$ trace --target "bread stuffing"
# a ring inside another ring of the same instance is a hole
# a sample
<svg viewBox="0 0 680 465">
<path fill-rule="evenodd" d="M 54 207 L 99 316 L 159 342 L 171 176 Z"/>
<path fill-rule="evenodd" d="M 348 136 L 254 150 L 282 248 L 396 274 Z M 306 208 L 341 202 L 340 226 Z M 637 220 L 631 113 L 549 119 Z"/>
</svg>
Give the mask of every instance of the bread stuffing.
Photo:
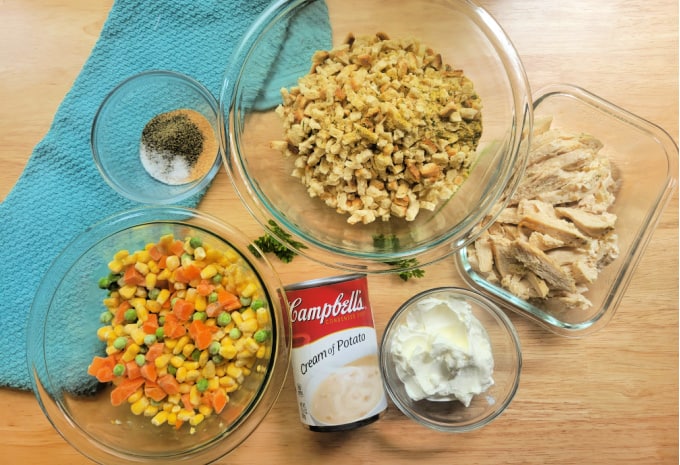
<svg viewBox="0 0 680 465">
<path fill-rule="evenodd" d="M 617 217 L 610 210 L 615 200 L 616 185 L 608 158 L 601 153 L 602 143 L 591 135 L 570 133 L 553 127 L 551 117 L 536 121 L 528 162 L 524 176 L 514 194 L 489 228 L 485 230 L 468 250 L 468 256 L 473 268 L 490 282 L 500 285 L 516 296 L 547 310 L 586 309 L 592 306 L 585 294 L 597 278 L 602 269 L 619 256 L 618 238 L 615 229 Z"/>
<path fill-rule="evenodd" d="M 300 180 L 311 197 L 320 199 L 341 214 L 347 215 L 349 224 L 387 221 L 394 217 L 413 221 L 422 209 L 431 211 L 454 194 L 467 177 L 476 157 L 476 148 L 482 132 L 481 101 L 470 80 L 460 70 L 443 63 L 442 56 L 414 39 L 391 39 L 381 32 L 373 36 L 349 37 L 345 43 L 333 50 L 315 52 L 310 72 L 298 80 L 298 86 L 281 90 L 283 102 L 276 110 L 284 125 L 284 139 L 271 142 L 272 148 L 295 160 L 292 176 Z"/>
</svg>

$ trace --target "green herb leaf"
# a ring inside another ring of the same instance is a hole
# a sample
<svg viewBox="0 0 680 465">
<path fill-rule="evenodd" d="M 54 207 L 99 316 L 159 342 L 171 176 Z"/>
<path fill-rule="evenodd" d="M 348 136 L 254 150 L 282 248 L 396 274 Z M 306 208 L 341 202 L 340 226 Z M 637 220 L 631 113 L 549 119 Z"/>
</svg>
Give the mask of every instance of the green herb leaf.
<svg viewBox="0 0 680 465">
<path fill-rule="evenodd" d="M 282 262 L 287 263 L 291 262 L 297 253 L 282 243 L 281 239 L 297 250 L 308 248 L 300 242 L 293 240 L 291 235 L 280 228 L 272 219 L 268 223 L 272 230 L 278 237 L 272 235 L 267 233 L 255 240 L 254 243 L 263 253 L 272 253 L 278 257 Z M 258 251 L 251 244 L 249 248 L 254 255 L 258 255 Z"/>
</svg>

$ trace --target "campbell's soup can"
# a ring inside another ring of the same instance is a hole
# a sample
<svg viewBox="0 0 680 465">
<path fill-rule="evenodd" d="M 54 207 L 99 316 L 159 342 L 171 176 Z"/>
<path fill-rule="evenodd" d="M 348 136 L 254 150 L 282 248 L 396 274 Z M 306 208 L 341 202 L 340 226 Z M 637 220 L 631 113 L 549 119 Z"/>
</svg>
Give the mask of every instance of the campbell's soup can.
<svg viewBox="0 0 680 465">
<path fill-rule="evenodd" d="M 291 362 L 301 421 L 312 431 L 339 431 L 352 429 L 374 422 L 388 408 L 378 363 L 378 342 L 370 303 L 366 276 L 361 273 L 302 282 L 285 287 L 290 313 L 293 336 Z"/>
</svg>

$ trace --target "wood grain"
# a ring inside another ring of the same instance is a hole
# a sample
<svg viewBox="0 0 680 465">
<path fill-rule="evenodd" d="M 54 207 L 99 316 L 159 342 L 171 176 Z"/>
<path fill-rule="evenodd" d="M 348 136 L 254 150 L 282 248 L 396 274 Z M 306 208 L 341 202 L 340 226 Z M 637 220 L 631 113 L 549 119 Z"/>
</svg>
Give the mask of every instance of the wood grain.
<svg viewBox="0 0 680 465">
<path fill-rule="evenodd" d="M 678 202 L 676 193 L 668 206 L 612 322 L 603 330 L 584 339 L 563 339 L 516 315 L 511 315 L 523 342 L 524 364 L 519 392 L 505 414 L 484 429 L 460 435 L 437 434 L 411 423 L 392 406 L 379 423 L 348 433 L 319 434 L 306 431 L 299 422 L 293 386 L 288 380 L 276 405 L 255 433 L 235 452 L 217 463 L 276 463 L 377 464 L 381 463 L 570 464 L 678 464 Z M 678 137 L 678 4 L 672 0 L 547 1 L 535 0 L 485 0 L 481 2 L 508 32 L 523 60 L 533 89 L 555 82 L 575 83 L 657 124 Z M 111 0 L 4 0 L 0 8 L 0 200 L 11 191 L 35 145 L 48 130 L 59 103 L 72 84 L 96 40 L 111 5 Z M 89 464 L 54 431 L 31 393 L 0 389 L 0 456 L 5 464 Z M 404 283 L 392 276 L 371 276 L 369 284 L 379 334 L 392 311 L 411 294 L 437 285 L 463 285 L 451 261 L 445 261 L 426 268 L 427 279 Z M 253 238 L 262 233 L 239 202 L 225 174 L 220 173 L 199 208 L 219 216 L 228 208 L 236 211 L 234 224 Z M 285 283 L 338 273 L 300 258 L 289 265 L 276 265 Z"/>
</svg>

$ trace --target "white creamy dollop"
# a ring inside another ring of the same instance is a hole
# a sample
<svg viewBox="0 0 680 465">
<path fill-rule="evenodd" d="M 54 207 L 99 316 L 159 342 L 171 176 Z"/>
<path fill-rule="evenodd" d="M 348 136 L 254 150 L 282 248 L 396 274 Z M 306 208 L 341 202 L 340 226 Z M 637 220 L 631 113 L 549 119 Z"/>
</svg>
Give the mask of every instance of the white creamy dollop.
<svg viewBox="0 0 680 465">
<path fill-rule="evenodd" d="M 397 327 L 390 351 L 398 376 L 405 386 L 408 395 L 415 401 L 425 399 L 439 401 L 459 399 L 467 408 L 474 396 L 485 392 L 494 382 L 493 377 L 494 361 L 488 334 L 478 319 L 474 316 L 468 303 L 451 297 L 432 297 L 421 299 L 408 314 L 405 323 Z"/>
</svg>

